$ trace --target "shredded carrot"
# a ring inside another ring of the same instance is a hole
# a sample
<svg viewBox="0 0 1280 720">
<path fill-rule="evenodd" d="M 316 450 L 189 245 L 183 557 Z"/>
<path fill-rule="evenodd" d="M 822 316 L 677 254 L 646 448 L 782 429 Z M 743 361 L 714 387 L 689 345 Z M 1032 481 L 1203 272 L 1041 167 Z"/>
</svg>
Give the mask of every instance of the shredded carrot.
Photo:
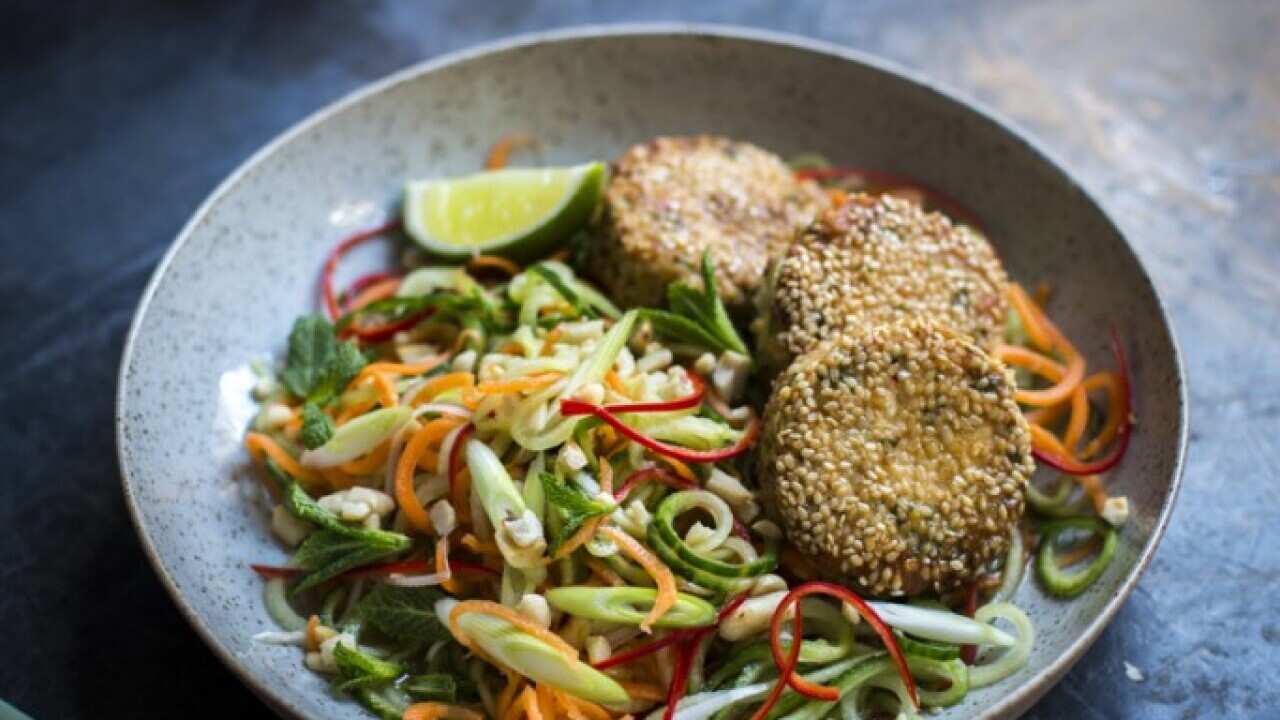
<svg viewBox="0 0 1280 720">
<path fill-rule="evenodd" d="M 1009 283 L 1007 287 L 1007 296 L 1011 304 L 1021 320 L 1031 342 L 1042 352 L 1050 352 L 1053 348 L 1053 338 L 1044 321 L 1047 319 L 1021 286 L 1017 283 Z"/>
<path fill-rule="evenodd" d="M 531 687 L 526 687 L 522 693 L 521 698 L 521 705 L 524 709 L 525 715 L 528 720 L 543 720 L 543 718 L 535 690 Z"/>
<path fill-rule="evenodd" d="M 996 357 L 1006 364 L 1023 368 L 1042 377 L 1051 382 L 1059 382 L 1066 374 L 1066 368 L 1054 360 L 1034 350 L 1018 346 L 1004 345 L 998 345 L 995 349 L 994 353 Z"/>
<path fill-rule="evenodd" d="M 485 720 L 484 716 L 479 713 L 465 708 L 434 702 L 425 702 L 411 705 L 404 712 L 401 720 Z"/>
<path fill-rule="evenodd" d="M 540 710 L 545 718 L 556 718 L 556 702 L 553 694 L 553 690 L 547 685 L 540 683 L 536 685 L 535 690 Z"/>
<path fill-rule="evenodd" d="M 1036 424 L 1029 424 L 1031 435 L 1032 446 L 1053 455 L 1071 460 L 1077 460 L 1076 456 L 1050 431 Z M 1072 476 L 1073 478 L 1090 497 L 1094 504 L 1096 511 L 1101 512 L 1108 496 L 1097 475 Z"/>
<path fill-rule="evenodd" d="M 344 490 L 356 485 L 358 478 L 343 471 L 341 468 L 335 467 L 319 470 L 321 475 L 334 490 Z"/>
<path fill-rule="evenodd" d="M 1067 427 L 1064 434 L 1063 445 L 1074 453 L 1086 429 L 1089 416 L 1089 405 L 1086 387 L 1082 384 L 1073 391 L 1070 400 L 1071 410 Z"/>
<path fill-rule="evenodd" d="M 562 330 L 560 326 L 556 326 L 547 333 L 544 339 L 540 354 L 542 356 L 551 356 L 553 353 L 553 345 L 560 339 L 563 334 Z"/>
<path fill-rule="evenodd" d="M 614 541 L 623 552 L 642 566 L 655 581 L 658 590 L 653 607 L 640 624 L 641 630 L 649 634 L 652 630 L 652 624 L 661 618 L 676 603 L 677 595 L 675 579 L 670 569 L 662 563 L 636 540 L 623 531 L 613 526 L 607 526 L 600 529 L 602 534 Z"/>
<path fill-rule="evenodd" d="M 522 631 L 547 644 L 570 660 L 576 660 L 579 652 L 558 635 L 543 628 L 517 612 L 498 603 L 484 600 L 465 600 L 457 603 L 450 612 L 447 625 L 457 641 L 469 650 L 478 650 L 458 625 L 458 620 L 463 613 L 474 612 L 490 615 L 506 621 Z"/>
<path fill-rule="evenodd" d="M 600 528 L 601 523 L 606 519 L 608 515 L 602 515 L 586 521 L 583 526 L 562 544 L 552 556 L 551 560 L 557 560 L 566 557 L 590 540 Z"/>
<path fill-rule="evenodd" d="M 414 484 L 414 471 L 421 455 L 431 441 L 431 435 L 427 432 L 430 422 L 418 430 L 406 445 L 399 459 L 394 478 L 395 482 L 394 487 L 397 504 L 411 526 L 422 532 L 431 532 L 432 525 L 426 510 L 416 495 Z"/>
<path fill-rule="evenodd" d="M 360 309 L 373 302 L 385 299 L 394 295 L 400 286 L 401 279 L 392 277 L 372 284 L 362 290 L 348 303 L 347 312 Z"/>
<path fill-rule="evenodd" d="M 339 466 L 342 471 L 351 475 L 360 476 L 371 474 L 385 463 L 388 457 L 390 449 L 390 441 L 384 441 L 372 451 L 361 457 Z"/>
<path fill-rule="evenodd" d="M 407 405 L 417 405 L 421 402 L 429 400 L 446 391 L 459 388 L 466 390 L 475 386 L 475 380 L 473 374 L 468 372 L 455 372 L 438 376 L 429 381 L 419 388 L 412 398 L 408 399 Z"/>
<path fill-rule="evenodd" d="M 488 542 L 480 541 L 473 533 L 467 533 L 462 536 L 460 541 L 463 546 L 474 553 L 481 555 L 500 556 L 501 552 L 497 544 L 493 542 Z"/>
<path fill-rule="evenodd" d="M 390 374 L 406 376 L 424 374 L 434 369 L 447 360 L 449 356 L 441 354 L 429 357 L 417 363 L 400 363 L 380 361 L 365 366 L 349 385 L 350 388 L 359 385 L 362 380 L 374 374 Z"/>
<path fill-rule="evenodd" d="M 374 388 L 377 390 L 379 402 L 384 408 L 396 407 L 399 403 L 397 394 L 394 385 L 388 376 L 382 373 L 376 373 L 372 375 Z"/>
<path fill-rule="evenodd" d="M 304 640 L 306 649 L 310 651 L 315 651 L 318 647 L 320 643 L 317 634 L 320 622 L 318 616 L 314 614 L 309 617 L 305 627 Z"/>
<path fill-rule="evenodd" d="M 419 459 L 418 464 L 419 469 L 429 472 L 433 472 L 439 467 L 439 452 L 434 448 L 427 448 Z"/>
<path fill-rule="evenodd" d="M 648 683 L 627 681 L 617 681 L 633 700 L 665 701 L 666 696 L 666 690 L 656 685 Z"/>
<path fill-rule="evenodd" d="M 492 269 L 501 271 L 512 277 L 521 273 L 522 271 L 519 265 L 508 259 L 500 256 L 480 254 L 473 257 L 468 261 L 466 266 L 468 270 Z"/>
<path fill-rule="evenodd" d="M 605 378 L 606 385 L 615 392 L 625 398 L 630 398 L 630 394 L 628 389 L 620 377 L 615 371 L 611 369 L 606 373 Z"/>
<path fill-rule="evenodd" d="M 628 585 L 620 576 L 598 559 L 590 557 L 586 559 L 586 564 L 589 570 L 603 581 L 607 585 L 616 587 Z"/>
<path fill-rule="evenodd" d="M 827 192 L 830 201 L 833 207 L 842 207 L 847 202 L 848 198 L 847 194 L 842 190 L 835 188 L 830 188 Z"/>
<path fill-rule="evenodd" d="M 609 720 L 611 716 L 607 710 L 599 705 L 577 697 L 565 691 L 556 689 L 553 693 L 572 718 L 584 717 L 590 720 Z"/>
<path fill-rule="evenodd" d="M 321 478 L 312 470 L 303 466 L 271 438 L 264 434 L 250 431 L 245 437 L 244 443 L 246 448 L 253 457 L 261 459 L 264 455 L 274 461 L 283 470 L 292 477 L 305 484 L 316 482 Z"/>
<path fill-rule="evenodd" d="M 523 678 L 520 674 L 510 670 L 505 671 L 506 680 L 506 684 L 501 692 L 495 702 L 495 707 L 496 715 L 500 718 L 506 717 L 509 711 L 512 707 L 512 704 L 523 685 Z"/>
<path fill-rule="evenodd" d="M 516 150 L 533 145 L 536 141 L 533 136 L 525 133 L 509 133 L 500 137 L 491 147 L 485 161 L 485 170 L 496 170 L 506 167 L 510 154 Z"/>
<path fill-rule="evenodd" d="M 1052 293 L 1052 287 L 1048 281 L 1040 281 L 1037 285 L 1034 291 L 1034 300 L 1037 306 L 1044 308 L 1047 304 Z"/>
<path fill-rule="evenodd" d="M 500 353 L 515 355 L 524 355 L 524 346 L 519 343 L 513 341 L 509 341 L 498 349 Z"/>
<path fill-rule="evenodd" d="M 611 464 L 605 456 L 599 459 L 600 470 L 599 468 L 599 482 L 602 492 L 612 496 L 613 488 L 614 473 Z"/>
<path fill-rule="evenodd" d="M 335 424 L 340 426 L 372 409 L 378 402 L 371 399 L 357 402 L 351 405 L 344 407 L 335 419 Z"/>
<path fill-rule="evenodd" d="M 675 458 L 662 454 L 658 454 L 659 459 L 669 464 L 679 477 L 695 485 L 700 485 L 698 479 L 691 469 L 683 462 Z"/>
<path fill-rule="evenodd" d="M 1080 454 L 1083 459 L 1091 458 L 1108 445 L 1115 436 L 1125 418 L 1122 418 L 1127 400 L 1119 376 L 1110 370 L 1096 374 L 1086 381 L 1086 385 L 1089 389 L 1104 388 L 1108 395 L 1108 408 L 1105 423 L 1097 436 L 1087 444 Z"/>
<path fill-rule="evenodd" d="M 474 392 L 479 395 L 494 395 L 509 394 L 545 388 L 563 377 L 562 373 L 553 371 L 530 376 L 503 381 L 485 381 L 475 387 Z"/>
</svg>

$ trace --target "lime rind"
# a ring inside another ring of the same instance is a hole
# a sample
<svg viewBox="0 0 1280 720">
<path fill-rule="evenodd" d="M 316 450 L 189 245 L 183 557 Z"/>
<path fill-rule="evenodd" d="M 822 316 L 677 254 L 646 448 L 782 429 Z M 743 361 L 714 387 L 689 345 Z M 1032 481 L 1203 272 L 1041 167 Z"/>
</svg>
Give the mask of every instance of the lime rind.
<svg viewBox="0 0 1280 720">
<path fill-rule="evenodd" d="M 606 168 L 600 161 L 570 167 L 534 169 L 518 168 L 486 172 L 460 178 L 412 181 L 406 185 L 403 208 L 404 227 L 408 235 L 433 257 L 445 260 L 461 261 L 478 254 L 499 255 L 520 262 L 527 262 L 549 254 L 565 243 L 589 220 L 599 200 L 605 182 Z M 439 231 L 432 229 L 430 214 L 440 210 L 429 203 L 449 202 L 449 195 L 459 189 L 474 194 L 484 192 L 486 183 L 495 192 L 509 192 L 523 182 L 547 182 L 548 173 L 568 173 L 563 185 L 564 189 L 558 203 L 517 229 L 495 237 L 478 240 L 439 237 Z"/>
</svg>

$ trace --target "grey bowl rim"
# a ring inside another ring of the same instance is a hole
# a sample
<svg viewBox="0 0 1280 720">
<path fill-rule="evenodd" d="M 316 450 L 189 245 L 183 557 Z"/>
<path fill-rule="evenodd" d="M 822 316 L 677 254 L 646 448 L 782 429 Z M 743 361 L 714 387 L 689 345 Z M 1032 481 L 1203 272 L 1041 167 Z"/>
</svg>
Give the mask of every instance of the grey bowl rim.
<svg viewBox="0 0 1280 720">
<path fill-rule="evenodd" d="M 595 38 L 661 36 L 684 36 L 757 42 L 830 56 L 890 75 L 983 116 L 1034 155 L 1038 155 L 1070 188 L 1079 193 L 1115 231 L 1150 291 L 1170 339 L 1178 392 L 1179 422 L 1177 449 L 1168 493 L 1151 534 L 1136 563 L 1118 591 L 1060 657 L 978 716 L 979 720 L 1014 717 L 1030 708 L 1077 663 L 1116 615 L 1151 562 L 1168 525 L 1181 488 L 1189 436 L 1188 390 L 1182 354 L 1168 310 L 1142 259 L 1103 205 L 1075 178 L 1060 159 L 1002 113 L 977 100 L 888 59 L 825 40 L 788 33 L 725 24 L 668 22 L 640 22 L 582 25 L 519 34 L 477 44 L 420 61 L 348 92 L 281 132 L 246 159 L 207 196 L 183 226 L 152 273 L 138 303 L 127 334 L 117 378 L 115 413 L 117 457 L 125 500 L 133 526 L 151 566 L 186 620 L 211 650 L 253 693 L 280 715 L 305 718 L 288 697 L 247 670 L 189 604 L 169 574 L 144 527 L 123 452 L 126 415 L 126 376 L 143 318 L 171 262 L 212 207 L 240 183 L 241 179 L 280 147 L 335 114 L 402 83 L 483 56 L 541 44 Z"/>
</svg>

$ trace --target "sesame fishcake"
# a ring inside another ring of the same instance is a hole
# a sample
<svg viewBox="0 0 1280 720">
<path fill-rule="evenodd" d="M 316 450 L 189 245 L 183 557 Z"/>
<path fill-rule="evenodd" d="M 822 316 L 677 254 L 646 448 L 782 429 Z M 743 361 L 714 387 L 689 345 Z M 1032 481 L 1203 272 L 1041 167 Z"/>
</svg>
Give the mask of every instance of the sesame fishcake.
<svg viewBox="0 0 1280 720">
<path fill-rule="evenodd" d="M 918 205 L 895 197 L 858 194 L 842 206 L 823 213 L 770 269 L 769 281 L 758 299 L 757 344 L 765 366 L 777 373 L 794 357 L 848 327 L 880 325 L 920 315 L 949 326 L 972 338 L 982 349 L 992 349 L 1002 334 L 1007 308 L 1004 293 L 1008 278 L 994 250 L 981 234 L 936 212 L 927 212 Z"/>
<path fill-rule="evenodd" d="M 1007 551 L 1011 532 L 1023 513 L 1025 484 L 1034 469 L 1027 424 L 1013 398 L 1014 381 L 1004 366 L 954 330 L 928 321 L 912 320 L 834 336 L 798 358 L 776 381 L 764 414 L 758 470 L 766 508 L 781 520 L 791 543 L 839 577 L 876 596 L 896 596 L 950 590 L 970 581 Z"/>
<path fill-rule="evenodd" d="M 700 286 L 698 271 L 703 251 L 709 251 L 716 268 L 717 286 L 727 306 L 736 312 L 748 311 L 769 260 L 782 254 L 794 238 L 829 202 L 813 181 L 800 181 L 779 157 L 748 143 L 707 135 L 688 137 L 662 137 L 630 148 L 614 164 L 587 254 L 587 270 L 622 306 L 659 306 L 665 301 L 667 284 L 678 279 Z"/>
</svg>

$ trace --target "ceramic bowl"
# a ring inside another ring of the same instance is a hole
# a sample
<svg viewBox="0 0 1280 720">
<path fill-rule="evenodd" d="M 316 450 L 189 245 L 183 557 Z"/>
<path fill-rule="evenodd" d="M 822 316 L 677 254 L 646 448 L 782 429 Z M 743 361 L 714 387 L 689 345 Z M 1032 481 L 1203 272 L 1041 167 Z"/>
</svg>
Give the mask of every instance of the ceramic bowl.
<svg viewBox="0 0 1280 720">
<path fill-rule="evenodd" d="M 125 495 L 145 550 L 172 597 L 213 651 L 275 710 L 288 717 L 367 718 L 361 708 L 330 693 L 323 679 L 304 669 L 298 650 L 254 643 L 250 636 L 271 627 L 250 562 L 278 562 L 285 556 L 270 535 L 240 440 L 252 414 L 250 360 L 281 356 L 293 318 L 316 308 L 318 269 L 335 239 L 390 214 L 405 179 L 459 174 L 477 170 L 487 145 L 506 132 L 530 132 L 541 141 L 542 162 L 559 164 L 614 157 L 627 146 L 663 134 L 713 133 L 748 140 L 786 156 L 816 151 L 838 162 L 889 170 L 943 189 L 981 216 L 1012 277 L 1030 284 L 1052 277 L 1055 290 L 1050 310 L 1096 366 L 1108 365 L 1107 328 L 1115 322 L 1130 352 L 1141 424 L 1124 463 L 1108 480 L 1112 492 L 1128 496 L 1133 510 L 1111 568 L 1084 596 L 1068 601 L 1049 599 L 1029 580 L 1016 598 L 1035 621 L 1038 635 L 1032 658 L 1018 674 L 933 717 L 1013 717 L 1027 708 L 1071 667 L 1115 614 L 1153 554 L 1176 496 L 1186 435 L 1185 396 L 1178 354 L 1163 307 L 1138 259 L 1104 211 L 1043 150 L 990 112 L 876 58 L 810 40 L 725 28 L 647 26 L 584 29 L 518 38 L 428 61 L 373 84 L 311 116 L 255 154 L 213 192 L 174 241 L 141 299 L 121 363 L 116 422 Z"/>
</svg>

